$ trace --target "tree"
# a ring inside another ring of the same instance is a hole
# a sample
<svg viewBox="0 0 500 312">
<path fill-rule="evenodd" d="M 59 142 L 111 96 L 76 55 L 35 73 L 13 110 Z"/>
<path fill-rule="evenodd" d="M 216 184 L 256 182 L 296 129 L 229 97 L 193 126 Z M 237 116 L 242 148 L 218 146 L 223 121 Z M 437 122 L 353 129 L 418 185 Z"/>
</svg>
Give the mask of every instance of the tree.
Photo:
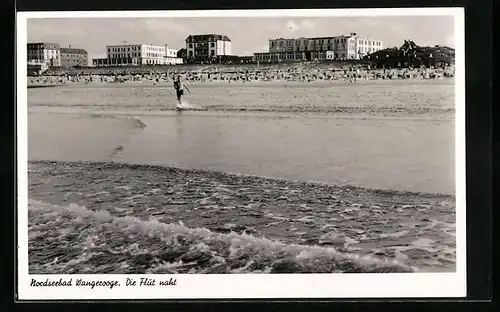
<svg viewBox="0 0 500 312">
<path fill-rule="evenodd" d="M 364 57 L 377 67 L 389 67 L 387 68 L 396 67 L 399 63 L 406 67 L 432 66 L 442 64 L 453 64 L 455 54 L 452 48 L 440 46 L 428 47 L 421 47 L 410 40 L 405 40 L 402 46 L 398 48 L 397 47 L 380 50 Z"/>
</svg>

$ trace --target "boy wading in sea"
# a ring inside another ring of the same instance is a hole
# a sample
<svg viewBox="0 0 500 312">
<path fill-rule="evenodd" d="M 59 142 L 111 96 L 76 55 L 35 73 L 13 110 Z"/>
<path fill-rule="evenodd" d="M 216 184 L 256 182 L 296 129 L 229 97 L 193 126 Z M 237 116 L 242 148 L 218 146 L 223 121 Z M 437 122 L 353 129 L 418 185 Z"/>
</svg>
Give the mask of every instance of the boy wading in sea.
<svg viewBox="0 0 500 312">
<path fill-rule="evenodd" d="M 176 109 L 180 109 L 181 107 L 181 100 L 182 96 L 184 93 L 184 87 L 191 95 L 191 92 L 187 86 L 180 80 L 180 76 L 178 76 L 174 82 L 174 87 L 176 91 L 177 100 L 178 102 L 176 106 Z"/>
</svg>

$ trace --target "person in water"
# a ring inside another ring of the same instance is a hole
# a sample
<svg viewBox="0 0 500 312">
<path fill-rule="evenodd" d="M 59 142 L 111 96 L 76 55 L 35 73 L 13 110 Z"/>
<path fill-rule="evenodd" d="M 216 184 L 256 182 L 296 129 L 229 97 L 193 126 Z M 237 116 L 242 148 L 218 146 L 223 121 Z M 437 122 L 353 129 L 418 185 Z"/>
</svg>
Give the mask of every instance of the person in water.
<svg viewBox="0 0 500 312">
<path fill-rule="evenodd" d="M 177 103 L 176 107 L 179 108 L 181 104 L 182 95 L 184 94 L 184 88 L 188 90 L 189 93 L 192 93 L 191 92 L 187 86 L 181 81 L 180 76 L 178 76 L 174 81 L 174 87 L 176 91 L 177 98 L 178 104 Z"/>
</svg>

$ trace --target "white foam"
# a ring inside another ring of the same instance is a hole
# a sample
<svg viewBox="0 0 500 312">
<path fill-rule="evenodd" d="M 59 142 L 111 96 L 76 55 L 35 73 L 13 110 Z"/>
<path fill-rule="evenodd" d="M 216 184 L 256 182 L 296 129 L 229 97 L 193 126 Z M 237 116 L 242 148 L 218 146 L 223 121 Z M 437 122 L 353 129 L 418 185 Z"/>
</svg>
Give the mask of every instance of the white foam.
<svg viewBox="0 0 500 312">
<path fill-rule="evenodd" d="M 141 246 L 148 245 L 148 240 L 158 238 L 168 245 L 177 240 L 177 235 L 185 235 L 190 242 L 190 250 L 202 252 L 207 250 L 207 245 L 216 241 L 229 245 L 230 254 L 238 254 L 247 255 L 248 262 L 258 258 L 271 256 L 275 261 L 289 257 L 294 257 L 301 253 L 301 258 L 308 254 L 309 260 L 326 258 L 333 262 L 339 262 L 347 261 L 353 266 L 361 269 L 361 271 L 382 268 L 386 270 L 413 270 L 412 268 L 394 260 L 386 260 L 365 256 L 340 252 L 331 247 L 309 246 L 281 243 L 265 238 L 258 238 L 251 235 L 231 232 L 227 234 L 214 233 L 204 228 L 191 228 L 178 224 L 166 224 L 153 217 L 146 221 L 138 218 L 129 216 L 121 217 L 114 216 L 106 211 L 92 211 L 83 206 L 72 204 L 65 206 L 57 206 L 29 199 L 29 211 L 43 217 L 48 214 L 52 216 L 49 220 L 57 220 L 67 216 L 71 221 L 65 224 L 69 226 L 76 223 L 91 223 L 94 233 L 98 230 L 110 231 L 139 239 Z M 40 231 L 40 224 L 31 224 L 30 230 Z M 91 240 L 86 243 L 89 248 L 95 243 Z M 149 252 L 142 247 L 142 253 Z M 48 223 L 42 227 L 52 227 Z M 239 268 L 238 273 L 245 269 Z"/>
</svg>

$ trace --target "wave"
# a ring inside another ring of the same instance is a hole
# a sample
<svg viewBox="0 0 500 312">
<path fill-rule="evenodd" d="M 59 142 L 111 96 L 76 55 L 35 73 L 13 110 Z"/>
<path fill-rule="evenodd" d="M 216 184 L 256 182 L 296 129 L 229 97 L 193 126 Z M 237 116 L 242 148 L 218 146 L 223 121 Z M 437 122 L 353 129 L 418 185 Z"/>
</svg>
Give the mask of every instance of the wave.
<svg viewBox="0 0 500 312">
<path fill-rule="evenodd" d="M 140 118 L 133 116 L 135 117 L 128 117 L 124 115 L 101 114 L 97 113 L 91 113 L 88 115 L 92 118 L 112 118 L 127 119 L 132 121 L 135 127 L 135 128 L 140 129 L 146 128 L 147 126 Z"/>
<path fill-rule="evenodd" d="M 113 215 L 106 211 L 94 211 L 76 204 L 58 206 L 30 199 L 28 203 L 29 225 L 29 260 L 30 274 L 71 274 L 75 273 L 82 274 L 131 273 L 140 274 L 187 273 L 368 273 L 413 272 L 417 270 L 396 260 L 388 260 L 342 252 L 330 247 L 310 246 L 283 243 L 242 233 L 217 233 L 204 228 L 188 228 L 182 224 L 164 223 L 155 218 L 143 219 L 129 216 L 121 217 Z"/>
<path fill-rule="evenodd" d="M 92 167 L 99 170 L 116 170 L 123 169 L 151 171 L 166 176 L 170 174 L 183 173 L 187 174 L 191 173 L 196 174 L 200 174 L 208 178 L 212 178 L 220 180 L 231 179 L 244 179 L 250 184 L 254 184 L 265 183 L 266 181 L 285 186 L 288 184 L 294 184 L 300 186 L 313 186 L 321 188 L 322 191 L 335 193 L 344 192 L 355 195 L 369 193 L 377 195 L 386 195 L 416 197 L 430 197 L 445 200 L 454 201 L 455 197 L 454 195 L 439 193 L 409 191 L 390 189 L 382 189 L 370 188 L 346 184 L 342 185 L 336 185 L 321 181 L 313 181 L 295 180 L 273 177 L 269 177 L 244 173 L 221 172 L 214 169 L 206 169 L 184 168 L 164 165 L 152 164 L 138 164 L 118 162 L 111 161 L 107 162 L 97 161 L 75 161 L 53 160 L 30 160 L 29 164 L 66 165 L 71 166 Z"/>
<path fill-rule="evenodd" d="M 216 105 L 192 105 L 185 107 L 185 109 L 206 112 L 266 112 L 289 113 L 312 113 L 335 114 L 355 114 L 384 115 L 390 116 L 395 115 L 424 115 L 428 114 L 449 115 L 456 113 L 454 108 L 411 107 L 387 107 L 383 106 L 379 107 L 339 106 L 326 106 L 298 105 L 279 105 L 257 106 L 238 106 Z M 74 103 L 70 105 L 65 105 L 49 103 L 37 103 L 31 107 L 56 107 L 67 108 L 69 107 L 83 109 L 114 110 L 112 109 L 126 110 L 165 111 L 175 111 L 175 105 L 154 104 L 146 106 L 139 104 L 118 105 L 106 104 L 108 105 L 94 104 L 82 104 Z"/>
</svg>

